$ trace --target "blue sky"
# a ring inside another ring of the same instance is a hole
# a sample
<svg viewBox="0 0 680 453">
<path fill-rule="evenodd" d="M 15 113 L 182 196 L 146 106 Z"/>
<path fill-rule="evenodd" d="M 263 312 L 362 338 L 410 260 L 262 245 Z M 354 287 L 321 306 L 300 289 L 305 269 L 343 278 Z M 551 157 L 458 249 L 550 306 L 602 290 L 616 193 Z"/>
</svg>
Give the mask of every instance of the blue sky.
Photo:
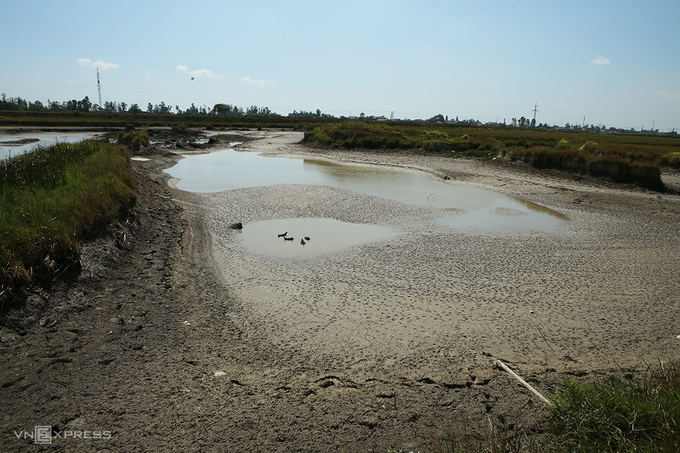
<svg viewBox="0 0 680 453">
<path fill-rule="evenodd" d="M 655 127 L 663 131 L 680 128 L 680 1 L 489 1 L 351 1 L 172 1 L 75 1 L 1 0 L 3 17 L 0 33 L 0 92 L 34 101 L 82 99 L 87 96 L 97 104 L 96 67 L 100 72 L 103 101 L 138 103 L 143 110 L 148 103 L 186 107 L 226 103 L 245 107 L 256 105 L 284 115 L 295 110 L 317 111 L 339 115 L 394 115 L 398 118 L 428 118 L 440 113 L 453 118 L 508 122 L 514 117 L 532 117 L 533 104 L 538 103 L 537 122 L 560 125 L 585 123 L 638 129 Z"/>
</svg>

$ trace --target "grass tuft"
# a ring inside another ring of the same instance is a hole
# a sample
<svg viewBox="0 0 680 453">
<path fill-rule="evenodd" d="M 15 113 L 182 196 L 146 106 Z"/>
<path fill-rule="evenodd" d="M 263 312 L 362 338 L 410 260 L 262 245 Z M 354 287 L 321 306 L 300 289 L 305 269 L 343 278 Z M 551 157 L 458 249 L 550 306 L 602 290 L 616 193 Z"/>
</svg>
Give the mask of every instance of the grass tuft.
<svg viewBox="0 0 680 453">
<path fill-rule="evenodd" d="M 662 164 L 665 165 L 675 168 L 680 168 L 680 152 L 673 152 L 663 156 L 662 160 Z"/>
<path fill-rule="evenodd" d="M 110 221 L 127 215 L 135 202 L 134 182 L 130 167 L 130 154 L 125 148 L 101 142 L 85 141 L 77 144 L 62 143 L 48 147 L 39 147 L 33 151 L 0 162 L 0 296 L 0 312 L 5 299 L 18 289 L 35 284 L 49 284 L 57 275 L 80 270 L 80 240 L 101 234 Z"/>
<path fill-rule="evenodd" d="M 128 129 L 127 126 L 125 132 L 121 131 L 118 135 L 118 144 L 126 146 L 130 148 L 135 152 L 139 151 L 141 146 L 148 147 L 149 145 L 149 133 L 142 131 L 137 131 L 133 129 Z"/>
<path fill-rule="evenodd" d="M 636 380 L 627 380 L 612 378 L 600 383 L 582 384 L 572 380 L 566 380 L 558 386 L 556 396 L 552 399 L 554 406 L 547 426 L 558 443 L 568 451 L 600 451 L 604 452 L 639 451 L 680 452 L 680 367 L 677 361 L 648 368 L 644 374 Z"/>
<path fill-rule="evenodd" d="M 680 362 L 676 360 L 647 367 L 644 372 L 630 375 L 625 378 L 611 377 L 598 382 L 584 383 L 569 378 L 554 386 L 554 395 L 549 398 L 553 404 L 542 422 L 532 430 L 493 424 L 490 420 L 485 433 L 470 433 L 467 428 L 463 428 L 444 439 L 430 437 L 432 451 L 439 453 L 453 453 L 570 452 L 591 452 L 595 453 L 638 452 L 676 453 L 680 451 Z"/>
</svg>

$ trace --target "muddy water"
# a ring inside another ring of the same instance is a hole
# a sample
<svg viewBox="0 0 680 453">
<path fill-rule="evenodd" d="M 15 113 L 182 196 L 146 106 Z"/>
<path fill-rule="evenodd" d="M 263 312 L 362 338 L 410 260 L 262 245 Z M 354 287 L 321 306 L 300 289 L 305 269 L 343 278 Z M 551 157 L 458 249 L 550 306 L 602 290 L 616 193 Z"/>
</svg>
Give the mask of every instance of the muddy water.
<svg viewBox="0 0 680 453">
<path fill-rule="evenodd" d="M 229 149 L 207 154 L 188 156 L 166 172 L 178 179 L 177 188 L 188 191 L 206 193 L 253 187 L 288 184 L 329 186 L 429 208 L 441 212 L 437 224 L 460 231 L 488 234 L 529 231 L 540 232 L 558 232 L 565 229 L 568 219 L 562 214 L 539 205 L 480 189 L 447 183 L 422 172 L 389 167 L 336 163 L 323 160 L 295 158 L 267 157 L 250 152 L 241 152 Z M 243 246 L 254 253 L 283 257 L 303 257 L 332 252 L 363 243 L 389 238 L 393 233 L 375 225 L 340 224 L 330 219 L 307 219 L 268 220 L 247 225 L 239 239 Z M 319 240 L 302 245 L 299 241 L 304 237 L 332 237 L 333 241 L 324 243 Z M 287 242 L 276 236 L 285 232 L 296 239 Z"/>
<path fill-rule="evenodd" d="M 346 249 L 357 245 L 391 239 L 397 234 L 394 230 L 383 226 L 342 222 L 337 220 L 324 218 L 296 218 L 294 219 L 280 219 L 255 222 L 247 224 L 238 237 L 238 241 L 250 252 L 271 257 L 292 258 L 307 258 Z"/>
</svg>

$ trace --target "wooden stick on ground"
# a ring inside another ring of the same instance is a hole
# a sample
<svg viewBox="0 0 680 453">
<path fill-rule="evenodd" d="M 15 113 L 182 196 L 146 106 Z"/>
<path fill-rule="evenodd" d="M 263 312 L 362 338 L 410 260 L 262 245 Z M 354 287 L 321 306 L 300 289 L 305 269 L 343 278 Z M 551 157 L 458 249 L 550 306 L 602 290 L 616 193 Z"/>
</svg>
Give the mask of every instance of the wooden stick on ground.
<svg viewBox="0 0 680 453">
<path fill-rule="evenodd" d="M 524 386 L 531 391 L 550 407 L 553 404 L 548 400 L 530 385 L 508 367 L 504 363 L 497 359 L 497 364 L 504 370 L 516 379 Z"/>
</svg>

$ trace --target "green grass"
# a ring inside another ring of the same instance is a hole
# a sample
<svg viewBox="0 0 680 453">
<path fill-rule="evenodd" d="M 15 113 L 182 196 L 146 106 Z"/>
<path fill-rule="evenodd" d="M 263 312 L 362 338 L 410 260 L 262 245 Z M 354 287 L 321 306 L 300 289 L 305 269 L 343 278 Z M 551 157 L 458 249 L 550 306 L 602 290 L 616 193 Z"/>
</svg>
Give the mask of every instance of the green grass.
<svg viewBox="0 0 680 453">
<path fill-rule="evenodd" d="M 672 362 L 649 368 L 645 373 L 635 379 L 623 379 L 613 378 L 600 383 L 584 384 L 571 380 L 566 380 L 558 386 L 556 395 L 552 400 L 554 405 L 547 426 L 558 444 L 570 451 L 600 451 L 604 452 L 643 451 L 680 452 L 680 364 Z"/>
<path fill-rule="evenodd" d="M 445 439 L 432 439 L 432 450 L 439 453 L 584 452 L 602 453 L 625 452 L 643 452 L 674 453 L 680 451 L 680 362 L 672 361 L 649 367 L 643 372 L 631 375 L 626 378 L 610 378 L 597 382 L 584 383 L 573 379 L 565 379 L 554 387 L 554 395 L 547 398 L 554 404 L 549 408 L 542 424 L 532 431 L 509 430 L 500 425 L 496 426 L 489 420 L 486 432 L 481 435 L 473 435 L 464 428 Z"/>
<path fill-rule="evenodd" d="M 606 177 L 617 182 L 632 183 L 655 189 L 664 190 L 660 175 L 660 164 L 680 168 L 680 138 L 669 136 L 649 136 L 526 129 L 477 127 L 450 125 L 436 125 L 420 123 L 397 124 L 355 121 L 317 124 L 305 132 L 304 142 L 324 146 L 388 151 L 407 150 L 434 155 L 491 159 L 500 155 L 512 160 L 520 160 L 538 168 L 550 168 L 599 177 Z"/>
<path fill-rule="evenodd" d="M 139 151 L 141 146 L 148 147 L 149 145 L 149 136 L 148 132 L 142 131 L 137 131 L 130 128 L 126 128 L 126 131 L 119 132 L 118 137 L 117 143 L 128 147 L 135 152 Z"/>
<path fill-rule="evenodd" d="M 134 181 L 131 173 L 129 152 L 123 147 L 92 141 L 86 141 L 75 144 L 63 143 L 48 147 L 39 147 L 34 151 L 0 162 L 0 307 L 13 291 L 33 284 L 48 284 L 55 276 L 80 269 L 80 256 L 79 241 L 100 234 L 112 220 L 128 214 L 135 202 Z"/>
</svg>

